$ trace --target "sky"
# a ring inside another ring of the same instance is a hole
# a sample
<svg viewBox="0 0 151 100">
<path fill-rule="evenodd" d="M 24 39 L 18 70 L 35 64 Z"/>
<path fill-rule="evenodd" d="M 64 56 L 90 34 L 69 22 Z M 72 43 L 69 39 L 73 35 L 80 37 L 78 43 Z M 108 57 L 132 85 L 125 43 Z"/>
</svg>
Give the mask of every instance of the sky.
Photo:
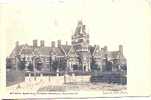
<svg viewBox="0 0 151 100">
<path fill-rule="evenodd" d="M 90 36 L 90 44 L 94 45 L 95 44 L 100 45 L 100 47 L 107 45 L 110 50 L 117 50 L 120 43 L 124 46 L 124 54 L 127 59 L 128 63 L 128 71 L 129 79 L 133 85 L 129 85 L 131 91 L 131 87 L 134 94 L 138 87 L 137 85 L 141 84 L 144 80 L 149 78 L 149 71 L 151 63 L 150 61 L 151 57 L 151 1 L 149 0 L 11 0 L 4 0 L 0 2 L 0 36 L 1 34 L 0 40 L 3 41 L 1 47 L 5 54 L 4 58 L 10 54 L 12 50 L 15 46 L 15 42 L 19 41 L 21 45 L 26 43 L 31 44 L 33 39 L 41 40 L 45 40 L 45 44 L 50 47 L 51 41 L 55 40 L 56 41 L 60 39 L 64 44 L 67 40 L 70 44 L 72 34 L 74 34 L 74 31 L 77 24 L 78 20 L 82 20 L 85 25 L 88 32 Z M 140 91 L 136 91 L 145 94 L 144 90 L 149 87 L 149 82 L 145 82 L 143 87 L 139 87 Z"/>
<path fill-rule="evenodd" d="M 3 32 L 5 36 L 7 44 L 6 48 L 7 48 L 9 54 L 15 46 L 15 41 L 19 41 L 21 45 L 26 43 L 31 44 L 33 39 L 41 40 L 45 40 L 45 44 L 49 46 L 52 40 L 58 41 L 56 40 L 60 39 L 64 44 L 67 40 L 70 44 L 71 40 L 71 35 L 73 34 L 78 21 L 78 20 L 82 20 L 87 27 L 87 31 L 90 35 L 90 44 L 97 44 L 101 46 L 107 45 L 110 49 L 118 49 L 118 45 L 121 44 L 126 45 L 128 40 L 135 38 L 138 35 L 142 38 L 140 35 L 148 30 L 150 23 L 151 12 L 147 12 L 150 10 L 148 3 L 143 1 L 133 0 L 93 0 L 95 1 L 89 0 L 44 0 L 46 1 L 38 0 L 40 1 L 34 0 L 19 0 L 12 2 L 7 0 L 0 4 L 1 14 L 1 24 L 3 28 Z"/>
</svg>

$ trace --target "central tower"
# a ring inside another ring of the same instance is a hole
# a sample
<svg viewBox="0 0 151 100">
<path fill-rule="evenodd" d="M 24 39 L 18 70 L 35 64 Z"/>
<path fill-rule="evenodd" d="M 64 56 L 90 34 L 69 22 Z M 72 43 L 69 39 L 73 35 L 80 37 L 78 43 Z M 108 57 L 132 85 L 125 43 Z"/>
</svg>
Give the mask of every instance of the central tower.
<svg viewBox="0 0 151 100">
<path fill-rule="evenodd" d="M 80 66 L 81 66 L 83 71 L 90 71 L 90 58 L 89 43 L 89 35 L 86 31 L 86 26 L 81 22 L 83 21 L 79 21 L 76 27 L 75 32 L 72 36 L 72 44 L 78 55 L 79 63 L 80 61 Z"/>
</svg>

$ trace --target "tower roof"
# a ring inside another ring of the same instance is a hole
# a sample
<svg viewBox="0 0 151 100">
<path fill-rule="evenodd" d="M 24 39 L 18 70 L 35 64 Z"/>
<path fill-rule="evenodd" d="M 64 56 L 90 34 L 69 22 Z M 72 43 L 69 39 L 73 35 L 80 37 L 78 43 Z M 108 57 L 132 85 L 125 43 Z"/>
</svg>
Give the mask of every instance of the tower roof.
<svg viewBox="0 0 151 100">
<path fill-rule="evenodd" d="M 82 20 L 79 20 L 78 23 L 78 25 L 83 25 L 83 24 Z"/>
<path fill-rule="evenodd" d="M 84 33 L 85 35 L 86 31 L 86 25 L 83 24 L 82 20 L 79 20 L 76 27 L 75 32 L 75 34 L 83 34 Z"/>
</svg>

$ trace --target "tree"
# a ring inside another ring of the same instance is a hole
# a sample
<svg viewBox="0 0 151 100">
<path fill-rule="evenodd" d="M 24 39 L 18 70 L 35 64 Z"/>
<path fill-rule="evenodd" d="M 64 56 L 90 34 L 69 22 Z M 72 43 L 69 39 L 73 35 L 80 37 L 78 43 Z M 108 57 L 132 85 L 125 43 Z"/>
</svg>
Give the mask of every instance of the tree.
<svg viewBox="0 0 151 100">
<path fill-rule="evenodd" d="M 52 70 L 56 72 L 56 71 L 59 66 L 59 65 L 58 61 L 54 60 L 56 61 L 53 61 L 52 66 Z"/>
<path fill-rule="evenodd" d="M 49 65 L 50 71 L 51 73 L 52 69 L 52 57 L 50 55 L 49 60 L 49 64 L 50 66 Z"/>
<path fill-rule="evenodd" d="M 82 61 L 80 57 L 77 58 L 79 62 L 79 70 L 82 70 Z"/>
<path fill-rule="evenodd" d="M 95 60 L 94 59 L 93 57 L 92 59 L 91 66 L 91 70 L 97 70 L 98 69 L 98 65 L 97 65 Z"/>
<path fill-rule="evenodd" d="M 7 58 L 6 61 L 6 67 L 7 69 L 11 69 L 12 68 L 11 63 L 11 59 Z"/>
<path fill-rule="evenodd" d="M 32 63 L 29 63 L 28 69 L 31 71 L 33 71 L 33 67 Z"/>
<path fill-rule="evenodd" d="M 25 61 L 20 61 L 19 60 L 18 65 L 19 70 L 24 70 L 25 68 Z"/>
<path fill-rule="evenodd" d="M 63 59 L 59 62 L 59 69 L 60 71 L 64 71 L 66 68 L 66 64 L 67 66 L 66 61 L 67 60 Z"/>
<path fill-rule="evenodd" d="M 107 60 L 106 67 L 106 71 L 112 71 L 112 62 L 108 61 Z"/>
</svg>

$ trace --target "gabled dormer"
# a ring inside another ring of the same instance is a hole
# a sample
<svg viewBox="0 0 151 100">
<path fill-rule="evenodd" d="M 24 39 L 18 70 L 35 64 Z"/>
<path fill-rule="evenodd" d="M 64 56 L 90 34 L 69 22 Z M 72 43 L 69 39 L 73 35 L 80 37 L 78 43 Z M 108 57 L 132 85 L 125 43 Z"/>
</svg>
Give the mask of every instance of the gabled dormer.
<svg viewBox="0 0 151 100">
<path fill-rule="evenodd" d="M 75 49 L 73 47 L 72 45 L 67 55 L 70 57 L 75 58 L 73 57 L 77 58 L 78 56 Z"/>
<path fill-rule="evenodd" d="M 102 54 L 100 49 L 98 45 L 95 45 L 94 48 L 94 52 L 93 50 L 92 56 L 95 58 L 101 58 Z"/>
</svg>

